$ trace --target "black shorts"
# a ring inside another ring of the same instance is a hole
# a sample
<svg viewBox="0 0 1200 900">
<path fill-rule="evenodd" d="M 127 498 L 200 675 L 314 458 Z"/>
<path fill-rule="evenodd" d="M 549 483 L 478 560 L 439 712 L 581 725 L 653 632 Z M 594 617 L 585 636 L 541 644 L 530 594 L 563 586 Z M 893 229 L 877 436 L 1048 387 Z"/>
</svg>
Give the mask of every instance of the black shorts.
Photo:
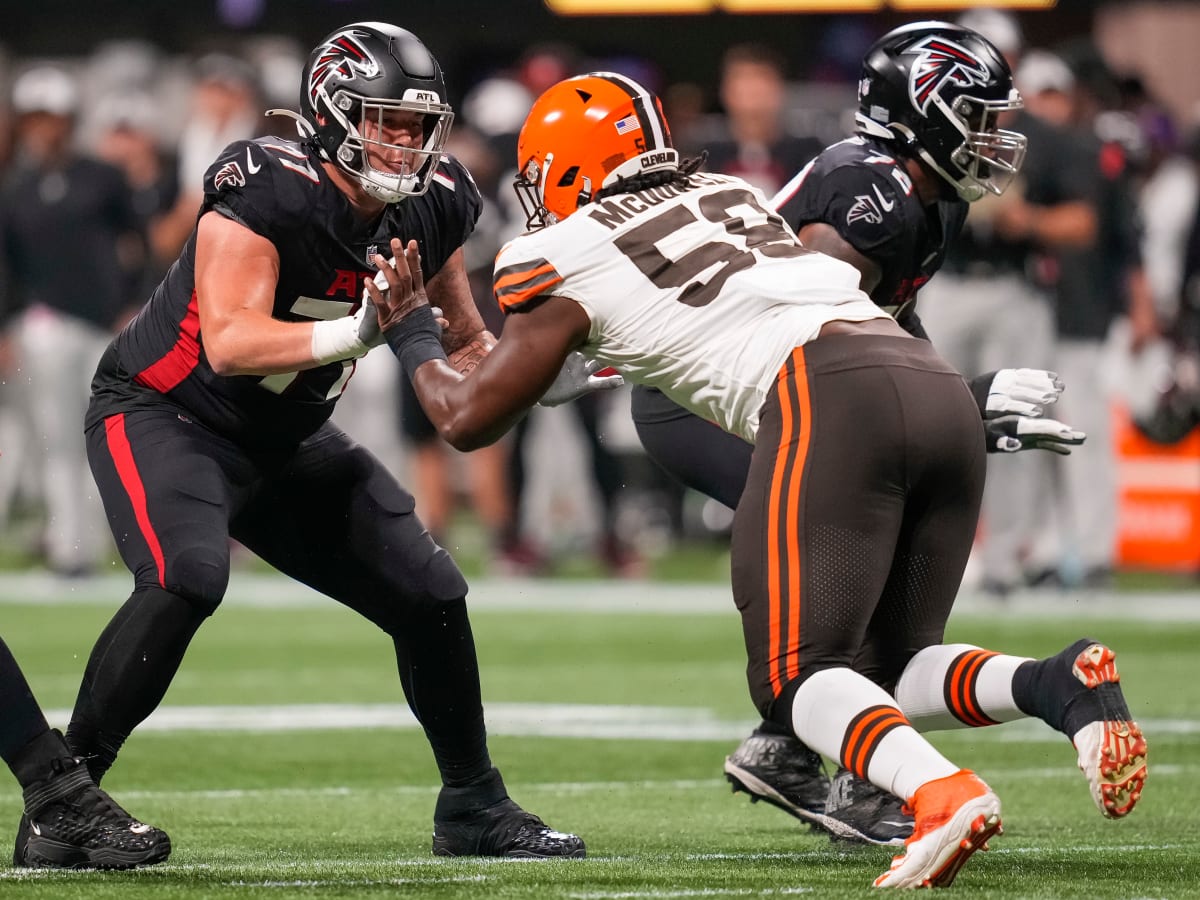
<svg viewBox="0 0 1200 900">
<path fill-rule="evenodd" d="M 764 405 L 747 484 L 735 516 L 732 548 L 733 592 L 743 620 L 751 694 L 761 713 L 788 721 L 791 692 L 813 672 L 837 666 L 851 667 L 880 684 L 891 685 L 916 651 L 941 641 L 973 540 L 985 473 L 985 449 L 978 409 L 964 381 L 924 340 L 876 335 L 833 335 L 796 349 Z"/>
</svg>

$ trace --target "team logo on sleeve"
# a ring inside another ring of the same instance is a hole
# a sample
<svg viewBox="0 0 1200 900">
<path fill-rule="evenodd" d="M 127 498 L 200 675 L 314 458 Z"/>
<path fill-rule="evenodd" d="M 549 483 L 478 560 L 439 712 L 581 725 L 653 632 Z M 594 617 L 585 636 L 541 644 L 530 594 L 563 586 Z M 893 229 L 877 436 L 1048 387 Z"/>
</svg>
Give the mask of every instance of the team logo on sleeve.
<svg viewBox="0 0 1200 900">
<path fill-rule="evenodd" d="M 880 224 L 883 220 L 883 216 L 874 198 L 869 195 L 855 195 L 855 201 L 847 213 L 846 220 L 847 226 L 860 221 L 873 225 Z"/>
<path fill-rule="evenodd" d="M 910 69 L 909 87 L 910 101 L 924 115 L 932 99 L 938 95 L 943 85 L 950 84 L 965 87 L 988 84 L 990 77 L 987 66 L 973 54 L 957 44 L 942 37 L 930 36 L 914 44 L 902 52 L 919 56 Z"/>
<path fill-rule="evenodd" d="M 380 65 L 360 41 L 352 29 L 334 35 L 319 48 L 306 87 L 310 101 L 315 105 L 319 94 L 328 80 L 335 76 L 345 79 L 351 79 L 357 74 L 366 79 L 376 78 L 380 73 Z"/>
<path fill-rule="evenodd" d="M 214 187 L 218 191 L 231 187 L 243 187 L 246 183 L 246 179 L 239 163 L 234 160 L 222 166 L 214 177 Z"/>
</svg>

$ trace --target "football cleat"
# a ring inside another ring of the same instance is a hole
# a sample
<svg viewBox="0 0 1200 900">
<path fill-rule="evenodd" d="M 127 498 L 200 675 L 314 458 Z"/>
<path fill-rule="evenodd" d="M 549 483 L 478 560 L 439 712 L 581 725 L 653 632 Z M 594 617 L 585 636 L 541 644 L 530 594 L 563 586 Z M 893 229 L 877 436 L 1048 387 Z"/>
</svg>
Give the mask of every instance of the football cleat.
<svg viewBox="0 0 1200 900">
<path fill-rule="evenodd" d="M 848 770 L 840 769 L 831 782 L 823 814 L 817 819 L 816 824 L 829 833 L 833 840 L 887 846 L 901 846 L 913 834 L 914 820 L 899 798 L 856 776 Z"/>
<path fill-rule="evenodd" d="M 993 836 L 1002 832 L 999 799 L 984 782 L 965 768 L 950 776 L 927 782 L 918 789 L 910 802 L 916 819 L 913 834 L 905 843 L 905 852 L 894 858 L 889 870 L 874 880 L 874 887 L 905 888 L 950 886 L 961 868 L 976 850 L 988 850 L 987 842 Z"/>
<path fill-rule="evenodd" d="M 765 801 L 804 821 L 817 823 L 824 812 L 830 782 L 824 771 L 821 757 L 792 735 L 754 731 L 724 760 L 724 772 L 734 791 L 748 793 L 752 802 Z"/>
<path fill-rule="evenodd" d="M 583 858 L 586 854 L 584 841 L 576 835 L 556 831 L 546 826 L 540 818 L 526 811 L 509 798 L 499 772 L 493 767 L 485 776 L 468 785 L 441 788 L 434 814 L 433 853 L 439 856 L 488 856 L 532 859 Z"/>
<path fill-rule="evenodd" d="M 457 820 L 435 821 L 432 852 L 438 856 L 489 856 L 532 859 L 583 858 L 586 854 L 585 843 L 578 836 L 553 830 L 545 825 L 540 818 L 524 810 L 508 798 L 499 803 Z"/>
<path fill-rule="evenodd" d="M 26 814 L 21 817 L 14 853 L 14 866 L 31 868 L 65 868 L 128 869 L 160 863 L 170 855 L 170 838 L 162 831 L 133 818 L 93 782 L 81 757 L 54 759 L 50 777 L 27 787 L 24 792 Z"/>
<path fill-rule="evenodd" d="M 1103 644 L 1091 642 L 1075 656 L 1071 669 L 1073 675 L 1084 687 L 1071 702 L 1078 707 L 1089 704 L 1092 721 L 1075 731 L 1071 739 L 1078 754 L 1078 766 L 1087 778 L 1092 799 L 1101 813 L 1108 818 L 1120 818 L 1130 813 L 1140 798 L 1147 776 L 1147 743 L 1139 727 L 1132 718 L 1120 687 L 1114 652 Z"/>
</svg>

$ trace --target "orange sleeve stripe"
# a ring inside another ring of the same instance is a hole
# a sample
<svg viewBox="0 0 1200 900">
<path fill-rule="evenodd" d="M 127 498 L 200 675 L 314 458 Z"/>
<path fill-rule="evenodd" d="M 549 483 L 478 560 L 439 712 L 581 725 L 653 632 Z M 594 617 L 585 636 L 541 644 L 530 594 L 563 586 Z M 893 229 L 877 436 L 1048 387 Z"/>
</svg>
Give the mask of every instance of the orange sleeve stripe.
<svg viewBox="0 0 1200 900">
<path fill-rule="evenodd" d="M 494 282 L 494 292 L 501 309 L 506 312 L 525 303 L 564 280 L 551 263 L 541 258 L 530 262 L 507 267 L 496 272 Z"/>
</svg>

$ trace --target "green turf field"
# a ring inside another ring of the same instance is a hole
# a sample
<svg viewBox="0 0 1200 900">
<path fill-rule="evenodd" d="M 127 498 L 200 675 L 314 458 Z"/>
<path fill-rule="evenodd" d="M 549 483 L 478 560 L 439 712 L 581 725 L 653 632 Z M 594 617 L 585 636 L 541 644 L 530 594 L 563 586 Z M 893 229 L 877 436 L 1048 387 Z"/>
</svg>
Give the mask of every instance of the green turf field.
<svg viewBox="0 0 1200 900">
<path fill-rule="evenodd" d="M 495 758 L 515 799 L 560 829 L 577 831 L 588 841 L 588 860 L 555 863 L 435 860 L 429 852 L 436 774 L 426 744 L 405 714 L 388 642 L 353 614 L 284 586 L 234 579 L 229 602 L 201 632 L 162 708 L 131 740 L 105 785 L 130 811 L 168 830 L 176 848 L 167 864 L 131 873 L 29 872 L 0 868 L 0 897 L 58 900 L 69 898 L 455 897 L 602 900 L 625 898 L 860 897 L 889 862 L 889 851 L 835 846 L 777 810 L 731 794 L 721 777 L 721 762 L 755 720 L 746 698 L 739 622 L 716 586 L 498 582 L 477 587 L 474 617 Z M 1033 599 L 1008 614 L 976 604 L 954 618 L 950 638 L 1031 655 L 1053 652 L 1085 633 L 1117 648 L 1127 696 L 1149 739 L 1151 778 L 1141 805 L 1126 821 L 1107 822 L 1093 809 L 1068 742 L 1038 722 L 938 735 L 933 740 L 953 759 L 982 773 L 1004 800 L 1005 834 L 967 864 L 951 891 L 975 897 L 1056 898 L 1200 898 L 1200 683 L 1192 675 L 1200 641 L 1200 603 L 1129 595 L 1114 602 Z M 64 724 L 89 647 L 121 597 L 117 584 L 76 585 L 68 591 L 0 583 L 0 628 L 56 724 Z M 21 804 L 15 781 L 0 779 L 0 847 L 10 846 Z"/>
</svg>

